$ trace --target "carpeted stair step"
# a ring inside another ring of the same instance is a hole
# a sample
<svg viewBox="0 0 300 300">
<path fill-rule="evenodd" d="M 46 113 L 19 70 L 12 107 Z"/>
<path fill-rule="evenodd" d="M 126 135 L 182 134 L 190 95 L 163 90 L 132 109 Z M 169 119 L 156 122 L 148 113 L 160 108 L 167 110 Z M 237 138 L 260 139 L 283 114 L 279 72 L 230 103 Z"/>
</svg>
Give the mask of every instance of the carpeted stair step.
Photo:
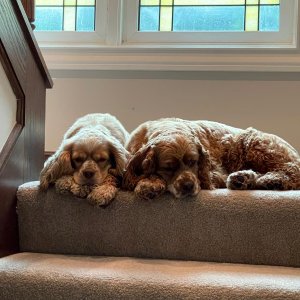
<svg viewBox="0 0 300 300">
<path fill-rule="evenodd" d="M 118 256 L 219 262 L 226 263 L 240 263 L 300 267 L 300 191 L 232 191 L 225 189 L 210 191 L 201 191 L 197 198 L 178 200 L 167 194 L 153 201 L 143 201 L 136 198 L 132 192 L 120 191 L 114 201 L 105 209 L 90 206 L 84 199 L 79 199 L 71 195 L 58 195 L 53 188 L 44 193 L 38 192 L 38 181 L 21 185 L 18 192 L 18 208 L 20 247 L 22 252 L 32 252 L 96 256 Z"/>
<path fill-rule="evenodd" d="M 176 299 L 227 300 L 279 300 L 300 299 L 300 269 L 286 267 L 228 264 L 170 260 L 140 259 L 124 257 L 95 257 L 67 255 L 61 255 L 30 253 L 21 253 L 0 259 L 0 300 L 30 300 L 67 299 L 78 300 L 87 299 L 124 300 L 159 299 L 172 300 Z"/>
</svg>

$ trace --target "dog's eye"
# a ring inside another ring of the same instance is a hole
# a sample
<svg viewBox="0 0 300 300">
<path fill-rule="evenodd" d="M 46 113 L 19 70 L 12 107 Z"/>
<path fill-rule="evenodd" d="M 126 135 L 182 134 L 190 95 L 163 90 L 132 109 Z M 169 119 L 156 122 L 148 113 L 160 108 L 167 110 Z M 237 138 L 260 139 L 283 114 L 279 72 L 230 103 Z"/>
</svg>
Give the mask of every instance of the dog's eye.
<svg viewBox="0 0 300 300">
<path fill-rule="evenodd" d="M 171 172 L 175 171 L 176 168 L 171 166 L 167 166 L 162 168 L 163 170 L 163 171 L 167 172 Z"/>
<path fill-rule="evenodd" d="M 73 160 L 77 163 L 82 163 L 84 160 L 82 157 L 78 157 Z"/>
<path fill-rule="evenodd" d="M 106 161 L 107 161 L 107 159 L 103 157 L 101 158 L 99 158 L 95 160 L 97 163 L 102 163 Z"/>
<path fill-rule="evenodd" d="M 189 168 L 190 167 L 196 166 L 194 165 L 198 162 L 195 160 L 190 160 L 189 161 L 188 160 L 186 164 Z"/>
</svg>

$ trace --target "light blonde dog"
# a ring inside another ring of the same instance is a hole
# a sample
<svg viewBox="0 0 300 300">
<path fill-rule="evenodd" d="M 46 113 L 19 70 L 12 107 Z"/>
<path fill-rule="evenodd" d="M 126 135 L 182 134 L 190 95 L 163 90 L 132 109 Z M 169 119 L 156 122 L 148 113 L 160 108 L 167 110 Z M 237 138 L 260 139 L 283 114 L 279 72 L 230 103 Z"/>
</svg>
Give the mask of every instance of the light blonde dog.
<svg viewBox="0 0 300 300">
<path fill-rule="evenodd" d="M 189 121 L 176 118 L 168 118 L 154 121 L 149 121 L 139 126 L 132 133 L 127 145 L 127 149 L 133 156 L 129 162 L 123 180 L 123 185 L 126 189 L 133 190 L 140 198 L 151 199 L 166 191 L 171 192 L 175 197 L 180 198 L 197 195 L 200 189 L 228 188 L 233 189 L 258 189 L 279 190 L 300 189 L 300 157 L 296 150 L 280 137 L 251 128 L 245 130 L 210 121 Z"/>
<path fill-rule="evenodd" d="M 55 184 L 57 192 L 62 193 L 66 193 L 70 192 L 78 197 L 87 198 L 90 203 L 94 205 L 107 205 L 115 196 L 118 189 L 119 181 L 124 171 L 127 159 L 128 153 L 124 147 L 129 135 L 120 122 L 113 116 L 109 114 L 89 114 L 77 120 L 67 131 L 60 146 L 53 156 L 48 159 L 40 175 L 40 190 L 46 191 L 51 184 Z"/>
</svg>

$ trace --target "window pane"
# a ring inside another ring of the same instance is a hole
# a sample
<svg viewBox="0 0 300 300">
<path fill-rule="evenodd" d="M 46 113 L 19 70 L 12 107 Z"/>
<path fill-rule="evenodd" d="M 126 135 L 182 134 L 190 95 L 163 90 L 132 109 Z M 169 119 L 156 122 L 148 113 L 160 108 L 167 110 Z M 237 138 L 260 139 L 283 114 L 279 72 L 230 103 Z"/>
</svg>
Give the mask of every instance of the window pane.
<svg viewBox="0 0 300 300">
<path fill-rule="evenodd" d="M 222 6 L 218 7 L 206 6 L 199 6 L 197 7 L 193 6 L 189 7 L 185 6 L 179 7 L 174 7 L 174 12 L 173 31 L 221 31 L 225 30 L 236 31 L 242 31 L 244 28 L 244 8 L 239 6 Z M 231 17 L 234 15 L 234 18 Z"/>
<path fill-rule="evenodd" d="M 64 2 L 63 0 L 36 0 L 35 2 L 36 6 L 62 6 Z"/>
<path fill-rule="evenodd" d="M 279 25 L 279 20 L 280 15 L 279 6 L 271 5 L 273 6 L 263 5 L 260 8 L 260 21 L 259 19 L 260 29 L 262 31 L 278 31 Z"/>
<path fill-rule="evenodd" d="M 93 31 L 94 29 L 94 18 L 95 12 L 94 7 L 90 7 L 89 6 L 85 7 L 78 7 L 77 10 L 77 16 L 76 25 L 77 31 Z"/>
<path fill-rule="evenodd" d="M 95 29 L 95 12 L 96 0 L 36 0 L 36 11 L 35 22 L 36 30 L 39 31 L 94 31 Z"/>
<path fill-rule="evenodd" d="M 141 7 L 140 12 L 140 19 L 139 30 L 142 31 L 158 31 L 159 29 L 159 9 L 156 5 L 155 7 Z"/>
<path fill-rule="evenodd" d="M 257 31 L 259 27 L 258 26 L 258 5 L 253 5 L 251 6 L 247 6 L 246 9 L 246 17 L 245 15 L 246 20 L 245 25 L 245 30 L 248 31 Z"/>
<path fill-rule="evenodd" d="M 245 1 L 246 0 L 174 0 L 174 5 L 195 5 L 193 6 L 203 5 L 207 6 L 208 5 L 244 5 Z"/>
<path fill-rule="evenodd" d="M 61 7 L 36 7 L 35 15 L 36 19 L 35 24 L 37 32 L 38 30 L 53 31 L 62 30 L 63 20 L 63 8 Z"/>
<path fill-rule="evenodd" d="M 139 11 L 139 31 L 279 31 L 280 9 L 280 0 L 185 0 L 140 0 Z"/>
<path fill-rule="evenodd" d="M 75 31 L 75 27 L 76 21 L 75 23 L 76 13 L 76 8 L 73 6 L 69 7 L 66 7 L 64 10 L 64 30 L 69 31 Z"/>
</svg>

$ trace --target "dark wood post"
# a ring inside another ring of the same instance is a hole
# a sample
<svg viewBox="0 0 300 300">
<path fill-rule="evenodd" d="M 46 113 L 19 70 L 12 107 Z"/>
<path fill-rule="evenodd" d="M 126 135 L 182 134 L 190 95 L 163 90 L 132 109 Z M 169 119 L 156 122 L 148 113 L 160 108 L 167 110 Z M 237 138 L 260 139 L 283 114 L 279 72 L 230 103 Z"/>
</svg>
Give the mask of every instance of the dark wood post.
<svg viewBox="0 0 300 300">
<path fill-rule="evenodd" d="M 33 29 L 35 27 L 33 23 L 35 20 L 35 0 L 21 0 L 26 13 Z"/>
<path fill-rule="evenodd" d="M 37 180 L 44 163 L 45 104 L 46 88 L 52 88 L 52 81 L 40 51 L 29 24 L 22 2 L 25 2 L 25 6 L 27 14 L 33 11 L 33 1 L 9 0 L 0 0 L 0 63 L 15 95 L 17 107 L 16 116 L 16 125 L 7 139 L 4 146 L 0 151 L 0 257 L 19 252 L 18 223 L 16 209 L 17 200 L 16 195 L 18 187 L 25 182 Z M 4 120 L 0 120 L 0 124 L 3 125 Z M 32 14 L 30 20 L 31 22 L 34 18 Z"/>
</svg>

